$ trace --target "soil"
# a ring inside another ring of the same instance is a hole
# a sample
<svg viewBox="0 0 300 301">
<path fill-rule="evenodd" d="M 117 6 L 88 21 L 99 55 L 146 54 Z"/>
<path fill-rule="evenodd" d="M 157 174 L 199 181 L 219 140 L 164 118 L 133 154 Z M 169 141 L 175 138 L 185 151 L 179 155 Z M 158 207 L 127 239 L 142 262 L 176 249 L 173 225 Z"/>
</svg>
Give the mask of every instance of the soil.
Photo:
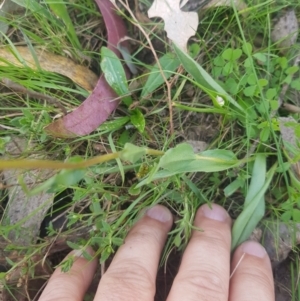
<svg viewBox="0 0 300 301">
<path fill-rule="evenodd" d="M 293 281 L 291 278 L 291 266 L 294 262 L 294 260 L 298 254 L 291 254 L 289 257 L 274 269 L 275 294 L 275 301 L 288 301 L 292 300 L 292 280 L 293 282 L 294 280 L 293 287 L 297 287 L 299 279 L 298 280 L 299 275 L 295 275 L 295 277 Z M 299 300 L 296 296 L 295 300 Z"/>
<path fill-rule="evenodd" d="M 177 137 L 182 140 L 196 141 L 203 142 L 207 144 L 213 143 L 214 139 L 219 133 L 219 129 L 222 122 L 222 118 L 212 114 L 188 113 L 184 113 L 181 117 L 180 121 L 175 122 L 175 129 Z M 297 259 L 298 253 L 296 252 L 290 254 L 287 259 L 278 263 L 274 269 L 274 276 L 276 297 L 276 301 L 288 301 L 292 300 L 292 288 L 298 286 L 298 275 L 295 275 L 294 279 L 291 279 L 291 268 Z M 155 301 L 165 301 L 175 277 L 180 263 L 182 254 L 175 251 L 170 254 L 170 255 L 165 266 L 160 267 L 157 278 L 157 291 L 155 297 Z M 150 51 L 144 50 L 139 53 L 138 59 L 147 64 L 153 63 L 153 57 Z M 99 269 L 95 278 L 94 279 L 89 291 L 89 295 L 93 295 L 100 279 L 101 271 Z M 159 38 L 153 41 L 154 48 L 159 52 L 163 53 L 165 50 L 165 45 Z M 191 98 L 194 96 L 193 91 L 186 91 L 186 98 Z M 66 247 L 62 254 L 61 253 L 57 254 L 56 260 L 65 256 Z M 8 294 L 7 297 L 2 299 L 4 301 L 8 301 L 9 299 Z M 238 136 L 239 130 L 237 126 L 235 130 Z M 138 39 L 137 33 L 133 33 L 133 36 Z M 180 113 L 175 111 L 175 117 Z M 109 264 L 109 259 L 106 264 L 106 269 Z M 165 35 L 160 38 L 165 39 Z M 133 1 L 131 1 L 131 5 L 133 5 Z M 299 266 L 298 268 L 294 270 L 299 270 Z M 33 284 L 35 287 L 37 284 Z M 2 300 L 0 295 L 0 301 Z"/>
</svg>

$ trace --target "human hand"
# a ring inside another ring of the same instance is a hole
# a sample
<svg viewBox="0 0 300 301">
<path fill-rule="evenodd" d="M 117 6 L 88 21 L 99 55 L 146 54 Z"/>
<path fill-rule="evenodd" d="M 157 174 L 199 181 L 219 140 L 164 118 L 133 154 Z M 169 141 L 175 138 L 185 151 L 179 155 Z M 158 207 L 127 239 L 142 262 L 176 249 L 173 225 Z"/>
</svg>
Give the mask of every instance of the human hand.
<svg viewBox="0 0 300 301">
<path fill-rule="evenodd" d="M 242 301 L 247 300 L 256 301 L 274 301 L 274 286 L 270 261 L 265 249 L 258 243 L 249 241 L 244 243 L 237 248 L 230 261 L 231 229 L 232 222 L 226 211 L 220 206 L 213 204 L 211 209 L 206 205 L 201 206 L 198 210 L 195 218 L 194 225 L 203 231 L 194 230 L 192 236 L 183 256 L 179 271 L 174 281 L 167 301 L 192 301 L 196 300 L 215 301 Z M 155 284 L 156 276 L 160 255 L 173 221 L 170 211 L 161 204 L 149 209 L 146 213 L 133 227 L 126 238 L 124 244 L 120 247 L 107 271 L 101 279 L 94 301 L 153 301 L 156 289 Z M 81 301 L 94 275 L 97 264 L 97 258 L 90 262 L 79 256 L 68 273 L 64 273 L 58 268 L 51 277 L 48 284 L 40 297 L 39 301 Z M 88 249 L 89 253 L 93 254 L 92 250 Z"/>
</svg>

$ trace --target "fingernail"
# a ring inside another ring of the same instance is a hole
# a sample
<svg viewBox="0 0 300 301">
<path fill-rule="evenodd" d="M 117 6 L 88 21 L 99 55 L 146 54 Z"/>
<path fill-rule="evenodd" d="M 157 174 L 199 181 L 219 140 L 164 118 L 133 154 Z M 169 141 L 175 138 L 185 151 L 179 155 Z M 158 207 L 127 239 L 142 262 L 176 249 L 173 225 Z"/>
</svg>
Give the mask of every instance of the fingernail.
<svg viewBox="0 0 300 301">
<path fill-rule="evenodd" d="M 171 220 L 172 218 L 171 212 L 166 208 L 160 205 L 157 205 L 147 210 L 146 215 L 149 216 L 149 217 L 164 223 Z"/>
<path fill-rule="evenodd" d="M 258 243 L 254 241 L 248 241 L 244 243 L 242 249 L 244 253 L 261 258 L 262 258 L 266 255 L 266 251 L 264 247 Z"/>
<path fill-rule="evenodd" d="M 205 204 L 200 209 L 203 215 L 208 218 L 211 219 L 223 222 L 224 221 L 229 218 L 229 216 L 226 210 L 222 207 L 212 203 L 210 208 L 209 205 Z"/>
</svg>

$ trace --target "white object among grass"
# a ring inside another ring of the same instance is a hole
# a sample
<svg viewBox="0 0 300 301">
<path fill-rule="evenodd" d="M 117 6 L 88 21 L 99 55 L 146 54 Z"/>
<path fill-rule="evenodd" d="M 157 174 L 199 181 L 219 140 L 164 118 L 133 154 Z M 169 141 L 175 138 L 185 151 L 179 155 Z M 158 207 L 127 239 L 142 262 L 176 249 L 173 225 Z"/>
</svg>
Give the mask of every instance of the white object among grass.
<svg viewBox="0 0 300 301">
<path fill-rule="evenodd" d="M 167 33 L 168 38 L 178 45 L 177 46 L 186 51 L 187 51 L 187 43 L 190 37 L 195 35 L 198 25 L 198 14 L 194 12 L 185 12 L 181 11 L 180 6 L 180 0 L 155 0 L 152 5 L 148 11 L 149 18 L 156 17 L 160 17 L 164 20 L 165 24 L 164 28 Z"/>
</svg>

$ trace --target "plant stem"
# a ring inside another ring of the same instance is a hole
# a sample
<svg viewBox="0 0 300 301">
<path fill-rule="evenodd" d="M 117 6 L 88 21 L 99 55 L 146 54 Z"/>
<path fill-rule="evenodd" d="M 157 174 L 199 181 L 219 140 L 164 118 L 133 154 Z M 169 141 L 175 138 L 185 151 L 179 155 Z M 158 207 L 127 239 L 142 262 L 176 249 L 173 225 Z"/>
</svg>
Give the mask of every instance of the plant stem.
<svg viewBox="0 0 300 301">
<path fill-rule="evenodd" d="M 98 164 L 110 161 L 119 158 L 121 152 L 117 152 L 94 157 L 80 162 L 67 162 L 48 160 L 31 160 L 23 159 L 25 160 L 20 159 L 12 160 L 0 160 L 0 170 L 17 169 L 77 169 L 86 168 Z M 151 149 L 147 149 L 147 154 L 155 156 L 161 156 L 165 153 L 162 151 Z"/>
<path fill-rule="evenodd" d="M 157 150 L 153 149 L 147 149 L 147 154 L 150 155 L 156 156 L 160 156 L 164 155 L 164 152 L 162 151 Z"/>
<path fill-rule="evenodd" d="M 25 160 L 27 159 L 21 160 L 0 160 L 0 170 L 15 169 L 79 169 L 88 167 L 97 164 L 109 161 L 115 159 L 119 157 L 119 152 L 116 153 L 112 153 L 104 155 L 94 157 L 90 159 L 80 162 L 65 162 L 49 160 Z"/>
</svg>

